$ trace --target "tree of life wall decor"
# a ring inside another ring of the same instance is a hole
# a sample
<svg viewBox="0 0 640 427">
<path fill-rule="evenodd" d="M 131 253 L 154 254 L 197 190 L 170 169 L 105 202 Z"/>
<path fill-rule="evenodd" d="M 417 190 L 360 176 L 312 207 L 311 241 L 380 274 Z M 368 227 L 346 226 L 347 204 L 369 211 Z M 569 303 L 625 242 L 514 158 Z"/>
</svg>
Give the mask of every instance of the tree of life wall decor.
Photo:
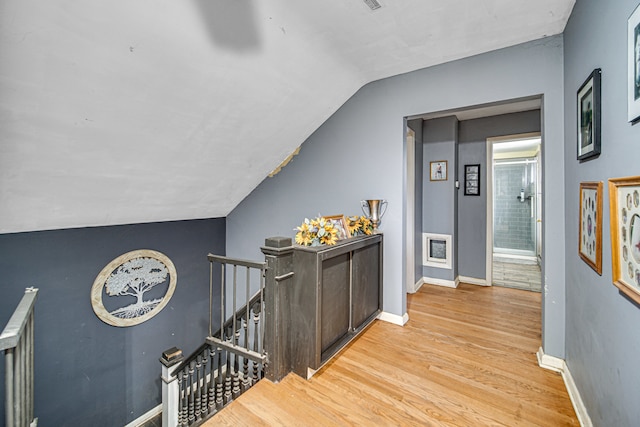
<svg viewBox="0 0 640 427">
<path fill-rule="evenodd" d="M 609 179 L 610 211 L 610 223 L 613 281 L 614 285 L 635 302 L 640 304 L 640 175 L 630 177 Z"/>
<path fill-rule="evenodd" d="M 136 325 L 148 320 L 160 312 L 169 301 L 175 290 L 177 279 L 177 273 L 174 265 L 170 259 L 162 253 L 153 250 L 143 249 L 129 252 L 118 257 L 105 266 L 94 281 L 91 291 L 91 302 L 94 312 L 102 321 L 113 326 L 124 327 Z"/>
<path fill-rule="evenodd" d="M 580 226 L 579 239 L 579 255 L 587 264 L 599 274 L 602 275 L 602 206 L 603 182 L 582 182 L 580 185 L 580 214 L 579 222 Z"/>
</svg>

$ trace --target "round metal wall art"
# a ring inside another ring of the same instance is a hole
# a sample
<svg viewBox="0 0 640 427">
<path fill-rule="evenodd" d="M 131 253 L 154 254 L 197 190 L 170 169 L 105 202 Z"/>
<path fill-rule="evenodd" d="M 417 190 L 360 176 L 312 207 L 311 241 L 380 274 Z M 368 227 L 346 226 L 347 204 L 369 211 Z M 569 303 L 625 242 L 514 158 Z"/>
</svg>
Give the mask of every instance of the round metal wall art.
<svg viewBox="0 0 640 427">
<path fill-rule="evenodd" d="M 623 193 L 621 213 L 622 224 L 620 232 L 622 243 L 622 254 L 623 262 L 627 264 L 625 269 L 621 270 L 629 275 L 626 279 L 638 289 L 640 289 L 640 193 L 637 189 L 628 191 L 624 188 Z"/>
<path fill-rule="evenodd" d="M 126 253 L 118 257 L 105 266 L 95 279 L 91 291 L 91 302 L 94 312 L 101 320 L 110 325 L 120 327 L 134 326 L 150 319 L 160 312 L 167 304 L 174 293 L 177 281 L 177 274 L 174 264 L 167 256 L 157 251 L 146 249 L 142 249 Z"/>
</svg>

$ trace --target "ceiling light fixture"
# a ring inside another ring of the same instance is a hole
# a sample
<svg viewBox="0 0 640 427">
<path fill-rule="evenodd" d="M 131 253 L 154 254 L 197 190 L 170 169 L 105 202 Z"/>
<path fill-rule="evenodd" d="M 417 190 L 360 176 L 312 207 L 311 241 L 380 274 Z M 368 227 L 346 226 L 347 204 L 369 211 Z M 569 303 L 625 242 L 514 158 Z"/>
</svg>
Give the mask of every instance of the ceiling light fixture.
<svg viewBox="0 0 640 427">
<path fill-rule="evenodd" d="M 377 0 L 363 0 L 366 5 L 372 10 L 380 9 L 381 5 Z"/>
</svg>

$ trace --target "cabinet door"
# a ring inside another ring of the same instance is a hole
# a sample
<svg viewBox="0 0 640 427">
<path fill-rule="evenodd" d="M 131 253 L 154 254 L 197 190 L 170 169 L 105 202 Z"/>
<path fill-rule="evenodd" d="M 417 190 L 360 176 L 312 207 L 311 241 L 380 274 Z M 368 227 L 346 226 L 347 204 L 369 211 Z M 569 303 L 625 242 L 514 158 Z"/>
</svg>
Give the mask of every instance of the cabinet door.
<svg viewBox="0 0 640 427">
<path fill-rule="evenodd" d="M 353 292 L 352 296 L 353 300 L 353 328 L 356 329 L 380 308 L 380 261 L 380 242 L 354 251 L 352 260 L 353 266 Z"/>
<path fill-rule="evenodd" d="M 349 332 L 349 305 L 350 297 L 349 293 L 350 267 L 349 253 L 327 259 L 322 262 L 321 301 L 321 352 L 323 353 L 333 344 Z"/>
</svg>

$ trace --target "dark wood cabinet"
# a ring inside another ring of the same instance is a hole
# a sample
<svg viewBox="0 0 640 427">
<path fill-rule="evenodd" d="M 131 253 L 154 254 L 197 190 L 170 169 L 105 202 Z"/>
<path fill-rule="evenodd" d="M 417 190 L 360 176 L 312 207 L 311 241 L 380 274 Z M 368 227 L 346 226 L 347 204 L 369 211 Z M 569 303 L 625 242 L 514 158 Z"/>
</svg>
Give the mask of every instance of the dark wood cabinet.
<svg viewBox="0 0 640 427">
<path fill-rule="evenodd" d="M 293 256 L 294 273 L 292 287 L 289 291 L 290 313 L 289 335 L 291 347 L 290 354 L 293 371 L 307 379 L 336 353 L 355 337 L 376 318 L 382 309 L 382 268 L 383 238 L 380 233 L 370 236 L 358 237 L 338 242 L 336 246 L 307 247 L 295 246 Z"/>
</svg>

